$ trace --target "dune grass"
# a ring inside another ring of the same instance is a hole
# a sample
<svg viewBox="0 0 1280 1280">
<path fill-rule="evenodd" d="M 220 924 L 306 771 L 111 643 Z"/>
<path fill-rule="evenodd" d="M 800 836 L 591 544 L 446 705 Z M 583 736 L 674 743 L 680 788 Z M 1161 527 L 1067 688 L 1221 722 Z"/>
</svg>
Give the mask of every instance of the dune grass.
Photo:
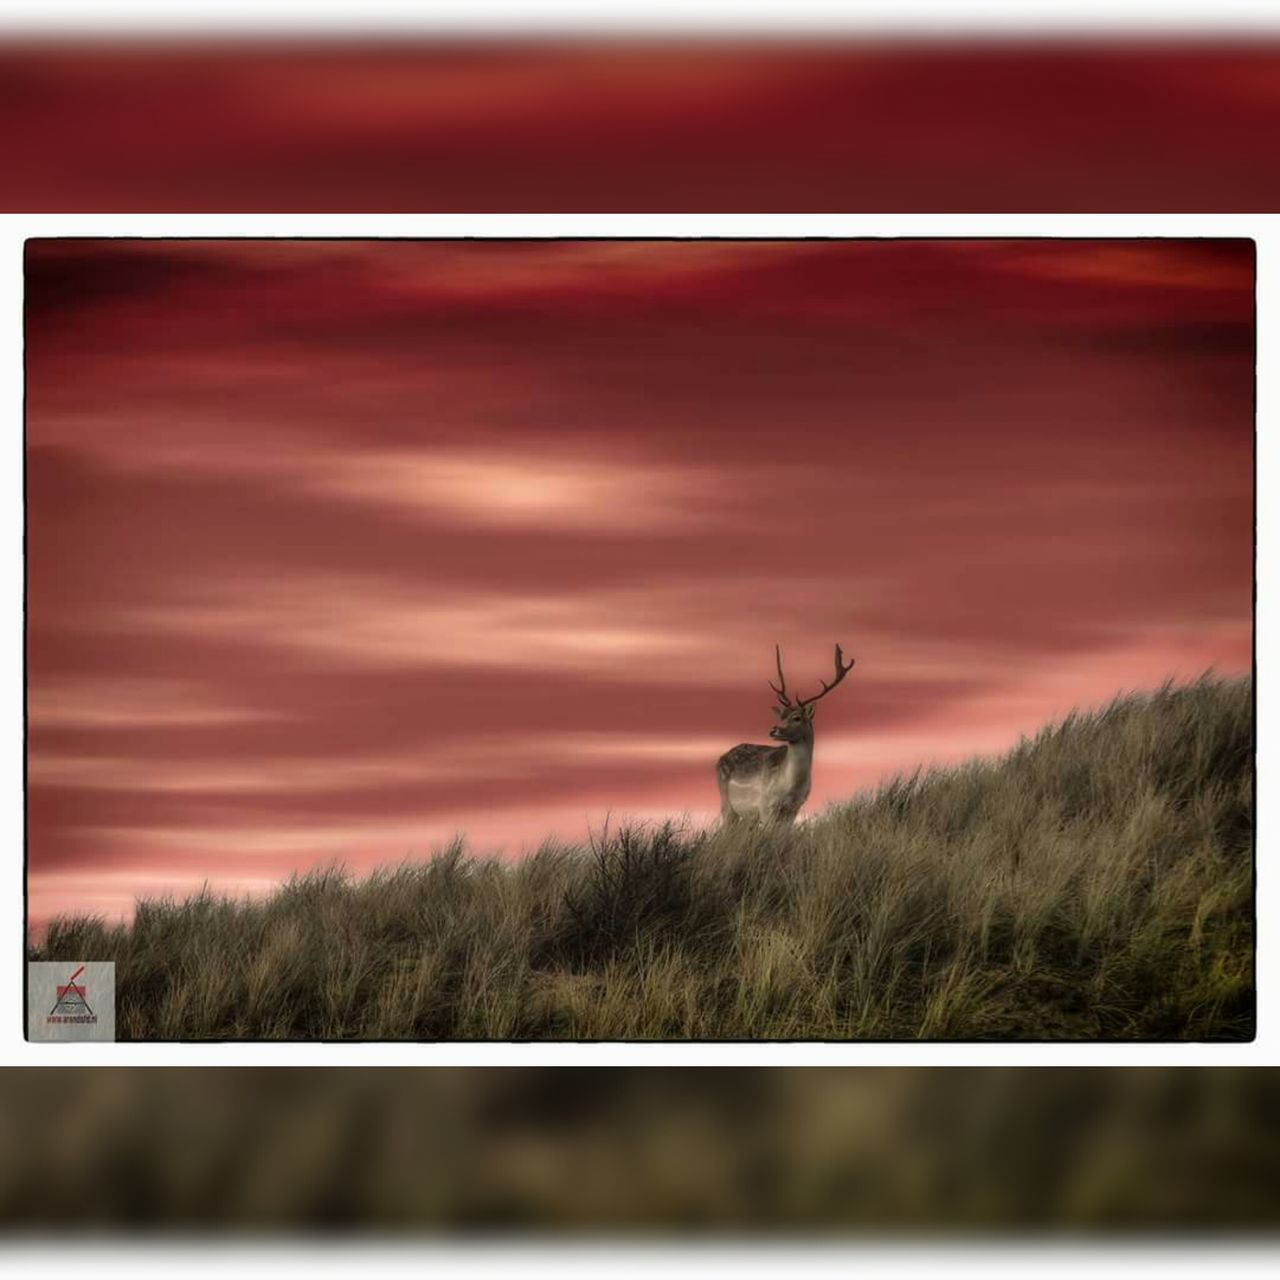
<svg viewBox="0 0 1280 1280">
<path fill-rule="evenodd" d="M 1007 1241 L 1084 1244 L 1091 1238 L 1199 1249 L 1188 1268 L 1274 1243 L 1280 1226 L 1280 1067 L 887 1067 L 729 1068 L 317 1067 L 8 1067 L 0 1099 L 0 1228 L 7 1242 L 27 1237 L 97 1251 L 119 1234 L 229 1232 L 266 1240 L 285 1232 L 323 1240 L 353 1232 L 527 1240 L 534 1235 L 599 1242 L 693 1235 L 712 1241 L 789 1238 L 809 1246 L 844 1236 L 935 1247 Z M 1027 1275 L 1065 1274 L 1030 1266 Z"/>
<path fill-rule="evenodd" d="M 1002 758 L 900 778 L 785 832 L 744 826 L 701 833 L 672 824 L 617 830 L 580 849 L 549 845 L 519 861 L 471 857 L 459 843 L 434 858 L 354 879 L 336 870 L 300 875 L 263 900 L 231 900 L 206 892 L 182 901 L 142 901 L 128 927 L 89 918 L 55 920 L 31 958 L 117 962 L 117 1032 L 125 1039 L 1099 1039 L 1244 1040 L 1254 1035 L 1252 687 L 1248 680 L 1209 679 L 1129 697 L 1047 728 Z"/>
</svg>

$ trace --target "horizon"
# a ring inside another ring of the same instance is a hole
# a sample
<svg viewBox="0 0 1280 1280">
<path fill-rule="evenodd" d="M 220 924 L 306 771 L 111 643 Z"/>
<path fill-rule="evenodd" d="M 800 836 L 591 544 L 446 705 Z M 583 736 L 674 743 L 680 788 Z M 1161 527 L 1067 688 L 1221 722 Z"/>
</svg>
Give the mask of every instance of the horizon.
<svg viewBox="0 0 1280 1280">
<path fill-rule="evenodd" d="M 676 814 L 638 815 L 605 811 L 596 830 L 589 822 L 577 838 L 554 836 L 523 840 L 518 848 L 473 846 L 466 831 L 457 831 L 432 847 L 374 863 L 355 872 L 341 860 L 312 863 L 268 884 L 219 891 L 207 882 L 185 893 L 167 893 L 137 899 L 130 909 L 105 918 L 108 925 L 130 924 L 136 907 L 142 901 L 182 900 L 212 890 L 215 897 L 241 902 L 268 897 L 297 877 L 336 873 L 353 880 L 411 865 L 424 865 L 457 847 L 466 858 L 510 863 L 550 846 L 576 852 L 613 832 L 670 823 L 683 835 L 711 831 L 718 825 L 718 809 L 694 813 L 686 810 Z M 832 810 L 872 800 L 879 791 L 897 781 L 919 776 L 922 781 L 976 764 L 998 766 L 1022 745 L 1032 742 L 1041 733 L 1058 728 L 1072 717 L 1092 717 L 1127 699 L 1149 697 L 1165 688 L 1187 689 L 1209 679 L 1227 683 L 1253 683 L 1253 670 L 1226 676 L 1211 669 L 1187 680 L 1168 679 L 1147 689 L 1123 689 L 1095 703 L 1071 708 L 1030 731 L 1022 732 L 1004 747 L 988 752 L 979 752 L 949 761 L 928 760 L 882 776 L 848 795 L 830 797 L 820 809 L 808 809 L 797 817 L 796 826 L 824 819 Z M 28 916 L 26 929 L 27 943 L 40 943 L 57 913 L 41 918 Z"/>
<path fill-rule="evenodd" d="M 810 693 L 839 641 L 858 666 L 818 712 L 811 816 L 902 771 L 1001 754 L 1051 721 L 1168 679 L 1251 676 L 1253 563 L 1253 244 L 1243 240 L 963 240 L 911 241 L 29 241 L 27 261 L 28 929 L 58 914 L 128 915 L 136 898 L 194 891 L 261 892 L 308 868 L 342 861 L 357 875 L 467 834 L 471 849 L 580 835 L 607 813 L 715 815 L 714 761 L 737 741 L 767 741 L 774 641 L 782 643 L 789 686 Z"/>
</svg>

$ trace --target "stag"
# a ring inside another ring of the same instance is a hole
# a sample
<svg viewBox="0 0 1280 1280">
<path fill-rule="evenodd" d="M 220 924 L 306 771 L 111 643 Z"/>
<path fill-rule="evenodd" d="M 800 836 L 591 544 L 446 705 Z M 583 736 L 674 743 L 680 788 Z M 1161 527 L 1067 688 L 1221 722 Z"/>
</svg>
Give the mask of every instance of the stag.
<svg viewBox="0 0 1280 1280">
<path fill-rule="evenodd" d="M 787 691 L 780 646 L 775 646 L 778 684 L 769 683 L 777 698 L 774 713 L 780 722 L 769 731 L 769 736 L 784 745 L 774 747 L 745 743 L 728 750 L 717 762 L 717 777 L 720 793 L 722 819 L 727 825 L 746 818 L 766 823 L 791 824 L 810 793 L 814 738 L 813 719 L 816 703 L 837 687 L 854 666 L 854 658 L 845 662 L 840 644 L 834 646 L 834 677 L 830 683 L 821 680 L 822 690 L 808 698 L 792 699 Z"/>
</svg>

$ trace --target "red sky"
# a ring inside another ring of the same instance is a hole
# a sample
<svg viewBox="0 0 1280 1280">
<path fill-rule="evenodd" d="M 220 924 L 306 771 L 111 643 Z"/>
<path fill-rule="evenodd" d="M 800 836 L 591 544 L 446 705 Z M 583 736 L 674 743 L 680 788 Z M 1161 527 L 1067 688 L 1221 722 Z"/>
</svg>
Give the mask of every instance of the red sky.
<svg viewBox="0 0 1280 1280">
<path fill-rule="evenodd" d="M 517 850 L 616 816 L 713 813 L 715 756 L 769 728 L 772 645 L 781 640 L 794 686 L 828 673 L 833 640 L 857 658 L 856 672 L 820 709 L 812 811 L 903 768 L 1001 750 L 1052 716 L 1173 675 L 1246 671 L 1251 658 L 1252 247 L 1248 241 L 480 242 L 54 241 L 31 241 L 27 258 L 29 858 L 32 921 L 62 910 L 127 911 L 136 893 L 265 888 L 296 868 L 339 859 L 356 869 L 425 852 L 463 830 L 477 847 Z"/>
<path fill-rule="evenodd" d="M 67 41 L 0 41 L 0 209 L 12 211 L 848 211 L 1274 211 L 1280 198 L 1280 40 L 1257 35 L 1246 40 L 926 40 L 530 42 Z"/>
</svg>

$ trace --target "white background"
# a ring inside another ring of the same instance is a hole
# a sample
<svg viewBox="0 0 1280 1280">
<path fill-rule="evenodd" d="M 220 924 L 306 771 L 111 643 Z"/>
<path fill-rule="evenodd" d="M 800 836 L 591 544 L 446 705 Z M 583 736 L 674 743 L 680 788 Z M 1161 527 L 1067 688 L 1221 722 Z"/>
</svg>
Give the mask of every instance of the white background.
<svg viewBox="0 0 1280 1280">
<path fill-rule="evenodd" d="M 473 0 L 454 4 L 419 0 L 221 0 L 175 4 L 170 0 L 117 0 L 108 7 L 99 0 L 6 0 L 5 29 L 40 31 L 240 31 L 297 33 L 393 31 L 474 33 L 526 31 L 714 32 L 718 33 L 824 31 L 953 33 L 1038 31 L 1129 32 L 1276 30 L 1275 0 L 1056 0 L 897 0 L 879 6 L 872 0 L 856 5 L 843 0 L 612 0 L 607 6 L 596 0 Z"/>
<path fill-rule="evenodd" d="M 358 1267 L 376 1264 L 378 1280 L 421 1279 L 434 1273 L 455 1280 L 478 1280 L 502 1273 L 528 1280 L 650 1280 L 654 1275 L 693 1274 L 700 1280 L 765 1280 L 803 1275 L 825 1280 L 941 1278 L 952 1280 L 1078 1280 L 1085 1271 L 1091 1277 L 1132 1274 L 1135 1267 L 1145 1267 L 1162 1280 L 1202 1280 L 1205 1275 L 1264 1278 L 1275 1273 L 1275 1251 L 1254 1245 L 1141 1242 L 1139 1246 L 993 1245 L 989 1242 L 913 1244 L 821 1245 L 800 1241 L 751 1243 L 715 1241 L 673 1247 L 633 1242 L 552 1245 L 537 1239 L 502 1245 L 484 1244 L 433 1246 L 360 1242 L 223 1245 L 209 1240 L 149 1246 L 115 1241 L 72 1242 L 60 1240 L 50 1250 L 16 1249 L 0 1257 L 40 1280 L 84 1280 L 85 1275 L 138 1280 L 138 1276 L 172 1276 L 179 1265 L 186 1280 L 220 1280 L 229 1274 L 304 1275 L 312 1280 L 348 1279 Z"/>
<path fill-rule="evenodd" d="M 23 1040 L 22 777 L 22 381 L 21 348 L 22 246 L 26 237 L 59 235 L 338 236 L 738 235 L 763 237 L 828 236 L 1252 236 L 1258 244 L 1258 372 L 1259 564 L 1274 563 L 1280 514 L 1269 506 L 1267 481 L 1275 460 L 1274 424 L 1280 419 L 1280 394 L 1273 364 L 1280 349 L 1280 216 L 1238 215 L 971 215 L 312 215 L 0 215 L 0 400 L 5 417 L 8 464 L 0 473 L 0 604 L 7 612 L 0 635 L 8 678 L 0 686 L 0 777 L 3 781 L 3 878 L 0 890 L 0 1064 L 314 1065 L 716 1065 L 1255 1064 L 1280 1065 L 1280 1023 L 1275 1009 L 1280 951 L 1265 923 L 1280 918 L 1280 891 L 1265 854 L 1276 846 L 1277 814 L 1267 802 L 1266 782 L 1276 749 L 1268 655 L 1274 629 L 1265 582 L 1260 579 L 1258 619 L 1259 808 L 1258 847 L 1258 1035 L 1252 1044 L 625 1044 L 181 1044 L 35 1045 Z"/>
<path fill-rule="evenodd" d="M 1280 323 L 1273 315 L 1279 282 L 1280 236 L 1274 217 L 732 218 L 0 218 L 0 408 L 7 433 L 0 487 L 0 647 L 6 675 L 0 690 L 0 1063 L 445 1063 L 862 1063 L 1266 1063 L 1279 1062 L 1274 1010 L 1278 958 L 1264 923 L 1275 919 L 1278 893 L 1267 863 L 1277 825 L 1265 790 L 1276 748 L 1267 672 L 1273 626 L 1267 587 L 1280 518 L 1267 511 L 1279 399 L 1267 366 L 1280 345 Z M 28 1046 L 21 1040 L 21 614 L 20 250 L 24 236 L 42 234 L 547 234 L 572 232 L 601 234 L 918 234 L 1254 235 L 1259 241 L 1259 664 L 1259 921 L 1259 1036 L 1246 1046 L 269 1046 Z M 232 1267 L 258 1266 L 276 1276 L 346 1276 L 359 1263 L 376 1260 L 380 1276 L 420 1275 L 435 1262 L 463 1280 L 509 1270 L 525 1280 L 642 1276 L 654 1270 L 713 1278 L 772 1277 L 780 1271 L 837 1276 L 906 1277 L 944 1274 L 951 1280 L 1040 1277 L 1119 1276 L 1144 1263 L 1170 1279 L 1200 1280 L 1207 1268 L 1245 1276 L 1275 1274 L 1272 1249 L 1148 1241 L 1143 1247 L 1037 1249 L 1029 1246 L 858 1248 L 852 1259 L 847 1249 L 798 1243 L 682 1249 L 518 1245 L 507 1249 L 379 1247 L 296 1243 L 289 1247 L 175 1248 L 157 1244 L 71 1245 L 59 1239 L 53 1249 L 5 1249 L 3 1261 L 13 1274 L 53 1277 L 168 1275 L 221 1276 Z M 1275 0 L 1219 0 L 1211 5 L 1178 0 L 1063 0 L 1030 5 L 1024 0 L 898 0 L 884 12 L 838 0 L 643 0 L 613 0 L 605 12 L 597 0 L 471 0 L 454 8 L 417 0 L 299 0 L 221 0 L 214 6 L 158 0 L 119 0 L 107 9 L 97 0 L 7 0 L 3 25 L 39 29 L 155 26 L 293 29 L 445 26 L 495 29 L 554 25 L 725 29 L 818 27 L 995 30 L 1276 29 Z"/>
</svg>

